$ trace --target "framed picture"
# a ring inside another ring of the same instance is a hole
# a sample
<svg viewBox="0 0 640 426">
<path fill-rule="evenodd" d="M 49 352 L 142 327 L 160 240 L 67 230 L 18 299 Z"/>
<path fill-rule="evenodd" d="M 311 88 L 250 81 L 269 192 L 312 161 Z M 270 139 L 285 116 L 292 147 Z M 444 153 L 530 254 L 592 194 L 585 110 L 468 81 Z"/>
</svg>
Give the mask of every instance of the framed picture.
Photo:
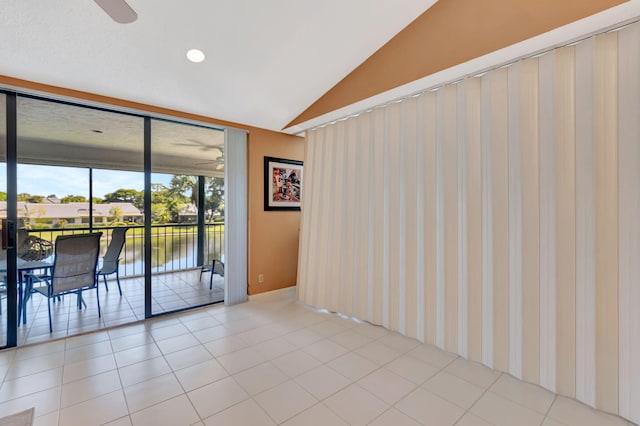
<svg viewBox="0 0 640 426">
<path fill-rule="evenodd" d="M 300 210 L 302 194 L 303 168 L 303 162 L 301 161 L 270 157 L 264 157 L 264 211 L 292 210 Z"/>
</svg>

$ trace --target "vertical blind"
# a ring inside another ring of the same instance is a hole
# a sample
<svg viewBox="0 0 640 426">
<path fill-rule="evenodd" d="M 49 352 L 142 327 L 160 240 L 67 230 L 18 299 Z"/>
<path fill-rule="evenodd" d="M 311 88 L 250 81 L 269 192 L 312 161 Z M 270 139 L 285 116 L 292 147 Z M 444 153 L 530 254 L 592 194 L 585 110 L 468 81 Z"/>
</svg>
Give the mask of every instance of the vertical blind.
<svg viewBox="0 0 640 426">
<path fill-rule="evenodd" d="M 513 64 L 307 132 L 306 180 L 298 274 L 298 297 L 303 302 L 378 324 L 594 406 L 640 423 L 640 24 L 634 24 L 618 31 L 595 36 L 576 45 L 561 48 Z"/>
<path fill-rule="evenodd" d="M 231 305 L 247 301 L 247 275 L 248 261 L 247 252 L 248 196 L 247 133 L 241 130 L 227 129 L 225 140 L 225 236 L 233 236 L 224 240 L 225 250 L 225 305 Z"/>
</svg>

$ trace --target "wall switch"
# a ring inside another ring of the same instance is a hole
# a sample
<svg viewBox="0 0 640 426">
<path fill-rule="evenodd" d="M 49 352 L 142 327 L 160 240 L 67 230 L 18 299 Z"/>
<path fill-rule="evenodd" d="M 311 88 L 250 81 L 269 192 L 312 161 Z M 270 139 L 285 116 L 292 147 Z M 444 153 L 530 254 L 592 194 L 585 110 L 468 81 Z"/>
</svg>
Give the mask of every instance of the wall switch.
<svg viewBox="0 0 640 426">
<path fill-rule="evenodd" d="M 263 274 L 259 274 L 258 277 L 258 281 L 259 283 L 263 283 L 264 281 L 264 276 Z"/>
</svg>

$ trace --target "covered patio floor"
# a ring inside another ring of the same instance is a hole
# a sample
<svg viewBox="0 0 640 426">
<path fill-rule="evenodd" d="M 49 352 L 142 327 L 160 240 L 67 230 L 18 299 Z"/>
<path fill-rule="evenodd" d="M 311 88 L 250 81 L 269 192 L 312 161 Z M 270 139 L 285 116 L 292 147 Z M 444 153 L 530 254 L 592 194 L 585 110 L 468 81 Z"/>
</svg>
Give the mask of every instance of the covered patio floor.
<svg viewBox="0 0 640 426">
<path fill-rule="evenodd" d="M 99 286 L 100 303 L 102 316 L 98 317 L 97 303 L 94 290 L 87 291 L 83 297 L 88 307 L 77 310 L 75 295 L 68 295 L 60 301 L 51 304 L 52 310 L 53 333 L 49 332 L 47 301 L 45 297 L 35 293 L 27 302 L 27 322 L 18 327 L 18 345 L 30 344 L 79 334 L 137 321 L 144 319 L 144 277 L 120 278 L 122 293 L 120 297 L 115 279 L 108 280 L 109 292 L 105 291 L 105 286 L 102 279 Z M 209 274 L 205 272 L 200 281 L 200 268 L 185 271 L 157 274 L 152 275 L 152 314 L 158 314 L 210 303 L 224 301 L 224 279 L 217 275 L 213 276 L 213 289 L 209 290 Z M 6 341 L 6 316 L 1 316 L 0 321 L 2 341 Z M 6 312 L 6 300 L 2 299 L 2 312 Z"/>
</svg>

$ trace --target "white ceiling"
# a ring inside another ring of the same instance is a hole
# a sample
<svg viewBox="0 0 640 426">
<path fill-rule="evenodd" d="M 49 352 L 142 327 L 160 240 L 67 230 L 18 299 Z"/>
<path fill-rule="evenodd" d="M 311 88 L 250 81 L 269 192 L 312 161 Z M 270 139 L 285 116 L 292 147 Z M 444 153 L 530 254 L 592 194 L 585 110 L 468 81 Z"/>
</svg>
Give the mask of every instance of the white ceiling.
<svg viewBox="0 0 640 426">
<path fill-rule="evenodd" d="M 182 111 L 274 130 L 281 129 L 407 25 L 433 4 L 434 0 L 187 0 L 181 1 L 127 0 L 138 15 L 138 20 L 130 24 L 116 24 L 93 0 L 0 0 L 0 74 Z M 187 62 L 185 52 L 192 48 L 200 48 L 208 56 L 202 64 Z"/>
</svg>

